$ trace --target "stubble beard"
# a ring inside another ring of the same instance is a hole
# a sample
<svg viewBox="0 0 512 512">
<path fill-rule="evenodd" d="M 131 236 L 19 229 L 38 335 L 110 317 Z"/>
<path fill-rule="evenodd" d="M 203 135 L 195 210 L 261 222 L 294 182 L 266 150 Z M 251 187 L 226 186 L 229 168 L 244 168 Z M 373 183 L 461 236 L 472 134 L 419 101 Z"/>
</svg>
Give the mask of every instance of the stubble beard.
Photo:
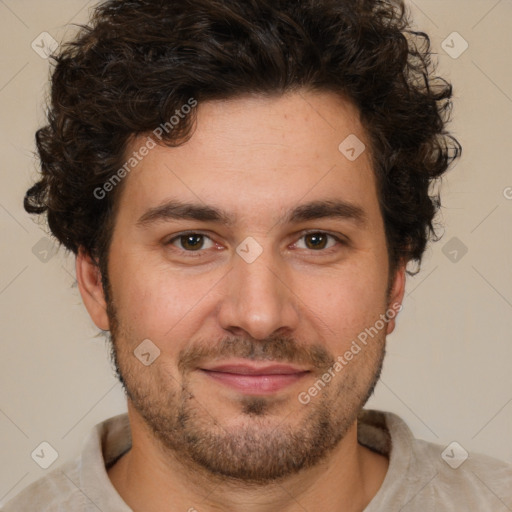
<svg viewBox="0 0 512 512">
<path fill-rule="evenodd" d="M 125 391 L 127 398 L 144 421 L 148 431 L 168 454 L 170 462 L 179 461 L 183 466 L 203 473 L 210 478 L 253 485 L 261 485 L 274 482 L 316 465 L 332 452 L 354 424 L 360 411 L 372 393 L 381 373 L 385 349 L 385 334 L 372 341 L 372 346 L 366 347 L 357 364 L 352 363 L 346 367 L 305 406 L 297 402 L 298 411 L 281 418 L 279 414 L 279 404 L 274 397 L 243 396 L 238 403 L 240 412 L 235 426 L 225 425 L 205 401 L 195 397 L 189 385 L 189 374 L 184 371 L 206 355 L 229 355 L 257 360 L 271 360 L 287 362 L 301 361 L 322 369 L 319 375 L 334 363 L 334 357 L 319 345 L 300 350 L 293 339 L 282 337 L 255 341 L 234 337 L 227 338 L 214 349 L 207 344 L 187 348 L 180 356 L 178 365 L 183 371 L 180 384 L 155 362 L 152 373 L 144 375 L 144 368 L 131 351 L 119 346 L 119 339 L 127 347 L 137 346 L 119 320 L 112 301 L 108 300 L 108 308 L 111 330 L 111 357 L 117 376 Z"/>
</svg>

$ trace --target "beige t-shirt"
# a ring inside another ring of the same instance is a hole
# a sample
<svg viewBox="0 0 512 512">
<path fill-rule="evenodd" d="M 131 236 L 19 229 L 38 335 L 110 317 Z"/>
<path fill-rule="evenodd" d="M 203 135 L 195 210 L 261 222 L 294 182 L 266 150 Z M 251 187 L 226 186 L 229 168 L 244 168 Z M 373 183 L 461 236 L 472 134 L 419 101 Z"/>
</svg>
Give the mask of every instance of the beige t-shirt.
<svg viewBox="0 0 512 512">
<path fill-rule="evenodd" d="M 391 413 L 365 410 L 361 412 L 358 430 L 358 439 L 360 443 L 390 458 L 389 468 L 382 486 L 364 512 L 512 512 L 512 465 L 481 455 L 472 454 L 456 469 L 452 469 L 464 459 L 458 457 L 461 452 L 458 447 L 449 449 L 442 458 L 445 447 L 415 439 L 406 424 L 397 416 Z M 75 459 L 50 472 L 46 476 L 30 485 L 3 507 L 2 512 L 132 512 L 119 495 L 109 480 L 106 469 L 131 447 L 130 428 L 127 415 L 123 414 L 107 420 L 95 426 L 84 444 L 81 455 Z"/>
</svg>

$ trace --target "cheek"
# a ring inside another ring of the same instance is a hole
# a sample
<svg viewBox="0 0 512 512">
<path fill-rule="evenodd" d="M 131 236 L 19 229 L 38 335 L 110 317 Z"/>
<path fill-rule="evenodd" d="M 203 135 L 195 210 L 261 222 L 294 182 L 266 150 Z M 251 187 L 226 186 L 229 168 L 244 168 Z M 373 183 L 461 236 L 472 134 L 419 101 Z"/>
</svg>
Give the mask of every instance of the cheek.
<svg viewBox="0 0 512 512">
<path fill-rule="evenodd" d="M 191 276 L 175 270 L 163 269 L 157 265 L 153 266 L 147 263 L 130 264 L 126 262 L 122 273 L 113 273 L 112 284 L 119 321 L 134 343 L 138 340 L 149 338 L 162 348 L 168 344 L 169 340 L 187 340 L 200 325 L 200 318 L 208 301 L 208 297 L 219 278 L 212 274 Z M 130 268 L 139 270 L 130 272 Z"/>
<path fill-rule="evenodd" d="M 311 276 L 303 282 L 300 297 L 308 297 L 303 301 L 308 307 L 304 309 L 305 314 L 321 329 L 323 334 L 339 349 L 350 343 L 358 334 L 374 324 L 379 317 L 386 309 L 386 296 L 387 282 L 385 270 L 380 272 L 373 270 L 368 266 L 361 268 L 357 266 L 350 266 L 340 271 L 321 278 L 317 276 Z"/>
</svg>

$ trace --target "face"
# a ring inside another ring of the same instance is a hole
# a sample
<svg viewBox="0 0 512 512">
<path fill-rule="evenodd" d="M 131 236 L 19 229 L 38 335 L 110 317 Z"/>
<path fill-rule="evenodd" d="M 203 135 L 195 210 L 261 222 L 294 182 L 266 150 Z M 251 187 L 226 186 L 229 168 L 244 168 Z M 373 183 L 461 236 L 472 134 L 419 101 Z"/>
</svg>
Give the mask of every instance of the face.
<svg viewBox="0 0 512 512">
<path fill-rule="evenodd" d="M 353 162 L 337 148 L 352 133 L 369 146 L 355 108 L 334 94 L 303 91 L 272 98 L 250 97 L 203 103 L 197 107 L 197 127 L 189 142 L 175 148 L 157 146 L 133 169 L 123 185 L 109 254 L 108 275 L 110 294 L 108 317 L 96 301 L 85 300 L 98 326 L 111 329 L 117 366 L 131 407 L 166 453 L 213 474 L 255 482 L 267 482 L 314 465 L 333 450 L 356 420 L 378 377 L 384 352 L 385 337 L 395 325 L 383 316 L 400 301 L 403 291 L 403 269 L 390 277 L 385 235 L 368 148 Z M 128 155 L 142 146 L 147 137 L 133 140 Z M 151 364 L 143 364 L 135 354 L 142 350 L 147 363 L 158 355 Z"/>
</svg>

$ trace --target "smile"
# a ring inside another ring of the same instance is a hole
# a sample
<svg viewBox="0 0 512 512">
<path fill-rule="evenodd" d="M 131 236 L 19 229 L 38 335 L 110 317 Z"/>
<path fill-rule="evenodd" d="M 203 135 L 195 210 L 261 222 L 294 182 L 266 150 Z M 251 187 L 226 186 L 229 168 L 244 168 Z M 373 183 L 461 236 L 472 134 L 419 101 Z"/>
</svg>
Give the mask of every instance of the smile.
<svg viewBox="0 0 512 512">
<path fill-rule="evenodd" d="M 200 369 L 207 377 L 238 391 L 246 394 L 259 395 L 271 394 L 284 389 L 302 379 L 310 372 L 307 370 L 288 365 L 279 364 L 263 365 L 247 364 L 224 364 Z"/>
</svg>

